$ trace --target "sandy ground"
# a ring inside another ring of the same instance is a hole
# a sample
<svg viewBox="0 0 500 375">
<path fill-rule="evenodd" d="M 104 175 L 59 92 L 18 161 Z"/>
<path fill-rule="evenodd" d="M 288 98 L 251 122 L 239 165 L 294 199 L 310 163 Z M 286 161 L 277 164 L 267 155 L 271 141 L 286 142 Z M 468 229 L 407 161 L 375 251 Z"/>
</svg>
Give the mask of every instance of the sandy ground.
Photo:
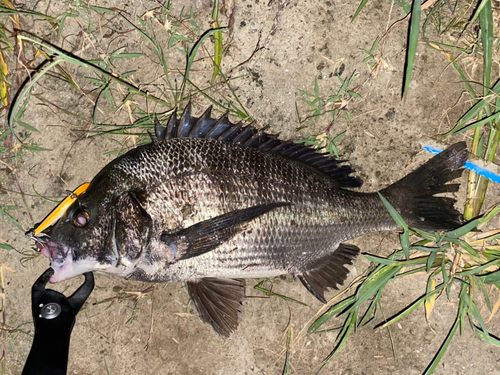
<svg viewBox="0 0 500 375">
<path fill-rule="evenodd" d="M 340 85 L 335 72 L 346 78 L 356 72 L 353 88 L 362 96 L 347 103 L 352 117 L 351 123 L 343 115 L 331 130 L 333 136 L 347 131 L 338 148 L 365 181 L 362 191 L 375 191 L 401 178 L 430 157 L 422 152 L 418 140 L 448 131 L 470 104 L 461 92 L 465 89 L 441 53 L 419 45 L 415 70 L 408 99 L 404 103 L 400 97 L 406 41 L 405 22 L 388 35 L 375 60 L 380 66 L 373 76 L 361 48 L 369 50 L 377 36 L 382 36 L 389 24 L 405 16 L 400 7 L 391 8 L 389 2 L 371 1 L 353 24 L 349 22 L 359 2 L 260 0 L 226 0 L 227 14 L 221 15 L 220 24 L 232 26 L 224 35 L 226 49 L 222 69 L 231 79 L 233 89 L 259 126 L 266 126 L 286 139 L 304 138 L 306 132 L 318 135 L 326 130 L 332 119 L 331 114 L 306 122 L 307 128 L 299 133 L 296 103 L 303 119 L 308 109 L 298 90 L 313 92 L 315 76 L 323 99 L 335 94 Z M 182 284 L 156 285 L 153 292 L 140 298 L 133 313 L 133 301 L 96 304 L 125 291 L 140 292 L 150 285 L 96 274 L 96 288 L 78 319 L 73 332 L 68 374 L 281 374 L 285 363 L 286 329 L 292 329 L 290 360 L 293 374 L 418 374 L 424 371 L 445 338 L 456 316 L 456 290 L 452 290 L 452 299 L 440 298 L 428 324 L 421 308 L 388 330 L 374 331 L 373 325 L 361 329 L 349 339 L 344 349 L 327 363 L 323 362 L 333 348 L 337 332 L 309 335 L 304 332 L 322 305 L 292 278 L 278 279 L 272 290 L 307 303 L 306 307 L 275 297 L 269 298 L 252 288 L 257 282 L 249 279 L 243 317 L 237 337 L 225 342 L 197 317 Z M 93 129 L 92 118 L 96 95 L 89 90 L 98 87 L 84 79 L 93 75 L 86 69 L 65 65 L 87 95 L 50 76 L 37 83 L 22 120 L 38 129 L 29 139 L 48 150 L 4 161 L 16 172 L 2 182 L 4 187 L 25 193 L 26 206 L 19 194 L 9 193 L 2 203 L 22 206 L 11 213 L 27 231 L 55 206 L 34 193 L 57 200 L 82 183 L 88 181 L 116 155 L 106 153 L 130 147 L 135 139 L 108 135 L 80 138 L 81 130 Z M 125 52 L 142 52 L 142 57 L 114 60 L 112 69 L 117 75 L 134 70 L 133 83 L 159 97 L 163 73 L 151 45 L 122 18 L 77 7 L 74 2 L 49 2 L 44 0 L 25 4 L 30 9 L 60 17 L 68 8 L 79 12 L 79 18 L 68 17 L 60 39 L 46 22 L 23 17 L 23 28 L 84 59 L 106 59 L 121 46 Z M 6 288 L 5 312 L 7 325 L 22 330 L 2 338 L 8 374 L 20 374 L 31 344 L 33 330 L 30 305 L 30 286 L 50 264 L 41 256 L 21 264 L 22 254 L 1 250 L 1 262 L 17 272 L 5 272 Z M 499 374 L 500 350 L 479 340 L 466 324 L 462 336 L 457 335 L 435 373 L 439 374 Z M 128 125 L 130 110 L 137 119 L 139 109 L 162 113 L 168 109 L 138 98 L 124 107 L 120 105 L 126 90 L 112 87 L 117 107 L 110 107 L 103 96 L 98 100 L 97 122 Z M 415 275 L 387 285 L 382 304 L 386 318 L 394 314 L 425 292 L 426 275 Z M 398 245 L 396 233 L 375 233 L 352 241 L 368 254 L 389 255 Z M 211 26 L 212 2 L 207 0 L 173 1 L 172 14 L 179 15 L 181 7 L 192 8 L 195 21 L 203 31 Z M 124 10 L 126 18 L 135 23 L 149 11 L 162 7 L 155 1 L 122 2 L 113 0 L 99 2 L 99 6 Z M 8 221 L 3 221 L 0 238 L 21 251 L 29 251 L 34 245 Z M 192 71 L 192 80 L 206 83 L 212 68 L 203 50 Z M 184 69 L 183 43 L 164 52 L 170 69 Z M 145 18 L 164 47 L 170 34 L 160 23 Z M 349 280 L 365 272 L 370 263 L 361 256 L 354 266 Z M 69 294 L 82 280 L 76 279 L 53 287 Z M 210 103 L 199 96 L 194 101 L 197 114 Z M 488 323 L 492 333 L 498 333 L 499 316 Z M 208 52 L 213 50 L 212 40 L 204 42 Z M 14 67 L 16 57 L 10 54 L 7 62 Z M 473 54 L 467 71 L 472 72 L 475 63 Z M 498 195 L 498 186 L 492 186 L 491 195 Z M 468 140 L 467 134 L 449 141 Z M 450 33 L 448 43 L 457 42 Z"/>
</svg>

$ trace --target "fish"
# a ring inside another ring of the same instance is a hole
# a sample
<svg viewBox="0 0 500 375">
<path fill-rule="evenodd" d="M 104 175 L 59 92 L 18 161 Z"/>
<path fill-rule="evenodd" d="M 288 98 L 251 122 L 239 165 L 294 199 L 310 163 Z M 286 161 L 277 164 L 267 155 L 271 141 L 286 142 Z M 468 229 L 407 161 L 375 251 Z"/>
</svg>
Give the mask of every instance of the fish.
<svg viewBox="0 0 500 375">
<path fill-rule="evenodd" d="M 377 193 L 365 193 L 353 190 L 363 183 L 345 162 L 308 146 L 285 140 L 249 125 L 231 123 L 227 115 L 214 119 L 209 108 L 199 117 L 192 116 L 189 104 L 179 119 L 175 110 L 164 127 L 157 119 L 151 142 L 137 147 L 111 161 L 90 182 L 78 188 L 40 224 L 25 234 L 35 242 L 38 251 L 50 260 L 54 273 L 49 282 L 54 283 L 93 271 L 128 279 L 159 283 L 185 282 L 190 297 L 200 317 L 223 338 L 231 338 L 237 333 L 245 297 L 245 279 L 274 277 L 292 273 L 321 303 L 326 303 L 325 292 L 339 288 L 348 276 L 349 268 L 361 250 L 346 241 L 370 232 L 400 230 Z M 461 142 L 451 146 L 403 178 L 379 192 L 400 214 L 409 226 L 427 230 L 445 230 L 457 228 L 464 223 L 463 217 L 454 207 L 455 199 L 436 195 L 458 191 L 459 184 L 450 182 L 461 176 L 467 156 L 466 144 Z"/>
</svg>

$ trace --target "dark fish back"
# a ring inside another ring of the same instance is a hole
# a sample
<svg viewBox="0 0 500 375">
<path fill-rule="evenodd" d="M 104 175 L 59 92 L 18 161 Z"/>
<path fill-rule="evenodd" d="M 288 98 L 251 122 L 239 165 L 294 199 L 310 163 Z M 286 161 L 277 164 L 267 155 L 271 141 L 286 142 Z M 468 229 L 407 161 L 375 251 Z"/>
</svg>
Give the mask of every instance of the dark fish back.
<svg viewBox="0 0 500 375">
<path fill-rule="evenodd" d="M 211 117 L 212 106 L 208 108 L 200 117 L 191 116 L 191 105 L 188 103 L 180 119 L 177 119 L 175 110 L 164 128 L 158 121 L 155 125 L 155 134 L 152 138 L 155 143 L 176 138 L 201 138 L 214 139 L 219 141 L 240 144 L 247 147 L 259 149 L 266 152 L 283 155 L 312 166 L 336 180 L 340 187 L 346 188 L 359 187 L 362 183 L 360 179 L 351 175 L 353 171 L 348 165 L 344 165 L 343 161 L 336 159 L 325 153 L 318 153 L 315 149 L 289 141 L 281 141 L 277 135 L 273 135 L 257 129 L 250 124 L 246 126 L 232 123 L 226 114 L 217 120 Z"/>
</svg>

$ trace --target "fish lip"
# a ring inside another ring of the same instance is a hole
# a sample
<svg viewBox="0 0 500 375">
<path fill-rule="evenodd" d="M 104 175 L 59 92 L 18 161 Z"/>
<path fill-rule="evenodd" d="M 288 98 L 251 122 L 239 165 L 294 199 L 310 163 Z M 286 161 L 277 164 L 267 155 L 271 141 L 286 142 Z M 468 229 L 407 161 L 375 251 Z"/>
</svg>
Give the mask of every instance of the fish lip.
<svg viewBox="0 0 500 375">
<path fill-rule="evenodd" d="M 71 261 L 73 258 L 71 250 L 68 246 L 62 246 L 57 243 L 53 241 L 47 236 L 41 238 L 37 237 L 34 238 L 36 246 L 40 253 L 44 256 L 50 260 L 51 266 L 54 270 L 54 273 L 49 280 L 51 284 L 58 282 L 60 278 L 58 275 L 67 263 Z"/>
<path fill-rule="evenodd" d="M 52 241 L 50 235 L 43 232 L 37 235 L 35 233 L 35 228 L 34 228 L 26 232 L 26 237 L 35 241 L 35 244 L 39 252 L 50 260 L 51 264 L 55 262 L 58 263 L 58 266 L 62 266 L 68 256 L 69 248 L 66 246 L 61 247 L 57 242 Z"/>
<path fill-rule="evenodd" d="M 39 253 L 49 259 L 51 266 L 55 273 L 50 277 L 49 282 L 53 284 L 60 282 L 85 273 L 86 272 L 93 271 L 99 269 L 98 265 L 92 262 L 79 262 L 75 261 L 75 250 L 73 247 L 66 245 L 62 245 L 52 240 L 50 235 L 42 232 L 35 236 L 35 232 L 34 228 L 26 233 L 27 237 L 35 241 L 35 244 Z"/>
</svg>

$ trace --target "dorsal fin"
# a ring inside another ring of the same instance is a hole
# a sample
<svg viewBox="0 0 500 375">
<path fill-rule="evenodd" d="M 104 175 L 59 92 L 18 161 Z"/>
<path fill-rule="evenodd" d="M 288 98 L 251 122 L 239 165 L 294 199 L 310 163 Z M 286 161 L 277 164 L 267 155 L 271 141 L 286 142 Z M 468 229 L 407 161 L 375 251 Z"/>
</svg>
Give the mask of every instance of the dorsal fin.
<svg viewBox="0 0 500 375">
<path fill-rule="evenodd" d="M 211 106 L 199 117 L 191 116 L 191 103 L 188 103 L 180 119 L 177 118 L 175 110 L 164 127 L 155 121 L 155 133 L 152 137 L 153 142 L 159 142 L 174 138 L 208 138 L 226 142 L 235 143 L 269 152 L 286 156 L 312 166 L 326 174 L 337 181 L 340 187 L 359 187 L 363 182 L 358 178 L 349 175 L 354 172 L 348 165 L 341 165 L 345 161 L 336 159 L 325 153 L 319 153 L 314 149 L 301 144 L 297 144 L 292 141 L 284 141 L 279 139 L 277 135 L 270 134 L 257 129 L 250 124 L 245 126 L 240 123 L 235 124 L 230 121 L 227 114 L 217 119 L 211 118 Z"/>
</svg>

